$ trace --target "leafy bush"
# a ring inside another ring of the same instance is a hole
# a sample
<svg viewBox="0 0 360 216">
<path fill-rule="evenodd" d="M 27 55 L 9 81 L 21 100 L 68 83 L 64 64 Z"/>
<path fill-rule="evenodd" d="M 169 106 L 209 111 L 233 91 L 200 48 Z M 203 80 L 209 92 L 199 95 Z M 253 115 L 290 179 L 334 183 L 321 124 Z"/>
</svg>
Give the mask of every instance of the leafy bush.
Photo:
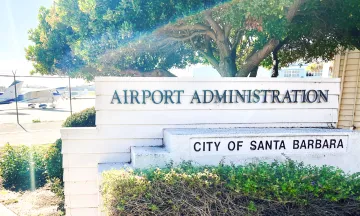
<svg viewBox="0 0 360 216">
<path fill-rule="evenodd" d="M 62 158 L 62 154 L 61 152 L 62 146 L 62 140 L 58 138 L 55 143 L 50 146 L 46 152 L 44 159 L 47 175 L 49 179 L 53 179 L 55 178 L 63 180 Z"/>
<path fill-rule="evenodd" d="M 220 165 L 216 167 L 195 167 L 188 163 L 184 163 L 177 167 L 171 167 L 164 169 L 150 169 L 141 171 L 121 170 L 106 171 L 103 175 L 102 194 L 106 210 L 108 215 L 330 215 L 360 215 L 360 173 L 351 175 L 346 174 L 342 171 L 333 167 L 325 166 L 321 167 L 309 166 L 291 161 L 283 163 L 275 162 L 271 164 L 265 163 L 236 166 Z"/>
<path fill-rule="evenodd" d="M 77 113 L 75 113 L 71 116 L 66 119 L 62 126 L 65 127 L 95 127 L 95 120 L 96 112 L 94 107 L 90 108 L 89 108 Z"/>
<path fill-rule="evenodd" d="M 35 182 L 35 187 L 39 187 L 43 186 L 46 182 L 46 176 L 44 175 L 45 169 L 44 162 L 42 157 L 43 153 L 41 149 L 31 148 L 27 146 L 20 146 L 14 147 L 6 144 L 4 148 L 2 156 L 0 160 L 0 174 L 4 188 L 8 189 L 19 190 L 26 190 L 31 189 L 31 179 L 33 178 Z"/>
</svg>

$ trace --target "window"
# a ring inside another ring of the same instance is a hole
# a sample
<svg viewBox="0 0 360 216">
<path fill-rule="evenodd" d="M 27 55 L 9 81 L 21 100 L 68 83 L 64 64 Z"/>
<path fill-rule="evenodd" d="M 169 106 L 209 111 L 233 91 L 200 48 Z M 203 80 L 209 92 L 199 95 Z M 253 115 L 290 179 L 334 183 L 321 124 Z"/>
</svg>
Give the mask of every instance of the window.
<svg viewBox="0 0 360 216">
<path fill-rule="evenodd" d="M 316 72 L 308 72 L 306 73 L 306 77 L 321 77 L 322 75 L 322 71 L 318 71 Z"/>
<path fill-rule="evenodd" d="M 285 70 L 284 73 L 284 77 L 300 77 L 300 71 L 298 70 Z"/>
</svg>

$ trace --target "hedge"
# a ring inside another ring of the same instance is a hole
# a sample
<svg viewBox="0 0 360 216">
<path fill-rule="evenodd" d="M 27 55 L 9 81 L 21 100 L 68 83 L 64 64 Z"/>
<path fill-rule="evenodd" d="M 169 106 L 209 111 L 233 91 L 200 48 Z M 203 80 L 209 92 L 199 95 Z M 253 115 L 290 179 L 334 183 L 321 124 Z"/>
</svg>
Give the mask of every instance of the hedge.
<svg viewBox="0 0 360 216">
<path fill-rule="evenodd" d="M 337 168 L 326 166 L 319 167 L 306 165 L 292 161 L 281 163 L 275 162 L 270 164 L 266 163 L 252 164 L 241 166 L 220 165 L 216 167 L 196 167 L 189 163 L 184 163 L 177 167 L 169 167 L 164 169 L 132 170 L 115 170 L 104 172 L 101 189 L 105 210 L 108 215 L 360 215 L 360 174 L 346 174 Z"/>
<path fill-rule="evenodd" d="M 62 126 L 65 127 L 95 127 L 95 120 L 96 112 L 94 107 L 90 108 L 88 108 L 80 112 L 76 113 L 75 113 L 66 119 Z"/>
</svg>

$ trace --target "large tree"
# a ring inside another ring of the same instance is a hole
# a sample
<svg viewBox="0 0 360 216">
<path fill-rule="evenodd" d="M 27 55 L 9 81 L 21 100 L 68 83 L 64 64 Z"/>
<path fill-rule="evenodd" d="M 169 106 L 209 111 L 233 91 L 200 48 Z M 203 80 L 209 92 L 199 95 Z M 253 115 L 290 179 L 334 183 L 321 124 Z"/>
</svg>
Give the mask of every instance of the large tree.
<svg viewBox="0 0 360 216">
<path fill-rule="evenodd" d="M 168 76 L 167 71 L 173 67 L 181 68 L 193 63 L 209 63 L 223 76 L 256 76 L 257 68 L 261 62 L 265 62 L 270 53 L 276 54 L 288 46 L 302 43 L 303 37 L 310 33 L 314 35 L 310 27 L 298 28 L 305 24 L 310 26 L 311 20 L 305 20 L 313 13 L 322 8 L 321 2 L 331 2 L 336 0 L 236 0 L 229 1 L 219 0 L 151 0 L 57 0 L 50 9 L 41 9 L 39 17 L 39 26 L 35 29 L 30 31 L 30 38 L 35 44 L 27 47 L 27 58 L 34 62 L 35 72 L 52 74 L 57 73 L 77 74 L 90 79 L 96 74 L 107 75 L 133 75 L 134 69 L 143 72 L 151 72 L 155 70 L 156 74 Z M 357 0 L 344 0 L 345 3 Z M 298 55 L 291 60 L 302 56 Z"/>
<path fill-rule="evenodd" d="M 345 0 L 341 1 L 335 0 L 323 0 L 321 1 L 309 1 L 304 4 L 301 10 L 294 19 L 292 24 L 289 29 L 287 35 L 272 52 L 272 55 L 262 62 L 263 65 L 273 69 L 272 77 L 277 77 L 279 67 L 288 65 L 297 61 L 301 60 L 301 63 L 308 63 L 319 60 L 326 61 L 332 60 L 337 53 L 346 49 L 360 49 L 360 0 Z"/>
</svg>

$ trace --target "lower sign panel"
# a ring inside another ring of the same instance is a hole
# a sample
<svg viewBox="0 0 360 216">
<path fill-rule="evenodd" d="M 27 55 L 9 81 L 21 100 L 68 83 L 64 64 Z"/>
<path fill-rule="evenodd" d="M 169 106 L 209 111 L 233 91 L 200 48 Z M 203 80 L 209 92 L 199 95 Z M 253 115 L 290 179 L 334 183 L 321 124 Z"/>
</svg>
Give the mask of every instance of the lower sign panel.
<svg viewBox="0 0 360 216">
<path fill-rule="evenodd" d="M 190 138 L 190 151 L 192 156 L 222 155 L 238 155 L 243 154 L 257 156 L 267 154 L 276 154 L 280 153 L 291 154 L 300 154 L 313 153 L 317 154 L 328 153 L 343 153 L 347 151 L 348 140 L 348 136 L 293 136 L 289 137 L 246 137 L 220 138 L 216 137 L 212 138 Z"/>
</svg>

